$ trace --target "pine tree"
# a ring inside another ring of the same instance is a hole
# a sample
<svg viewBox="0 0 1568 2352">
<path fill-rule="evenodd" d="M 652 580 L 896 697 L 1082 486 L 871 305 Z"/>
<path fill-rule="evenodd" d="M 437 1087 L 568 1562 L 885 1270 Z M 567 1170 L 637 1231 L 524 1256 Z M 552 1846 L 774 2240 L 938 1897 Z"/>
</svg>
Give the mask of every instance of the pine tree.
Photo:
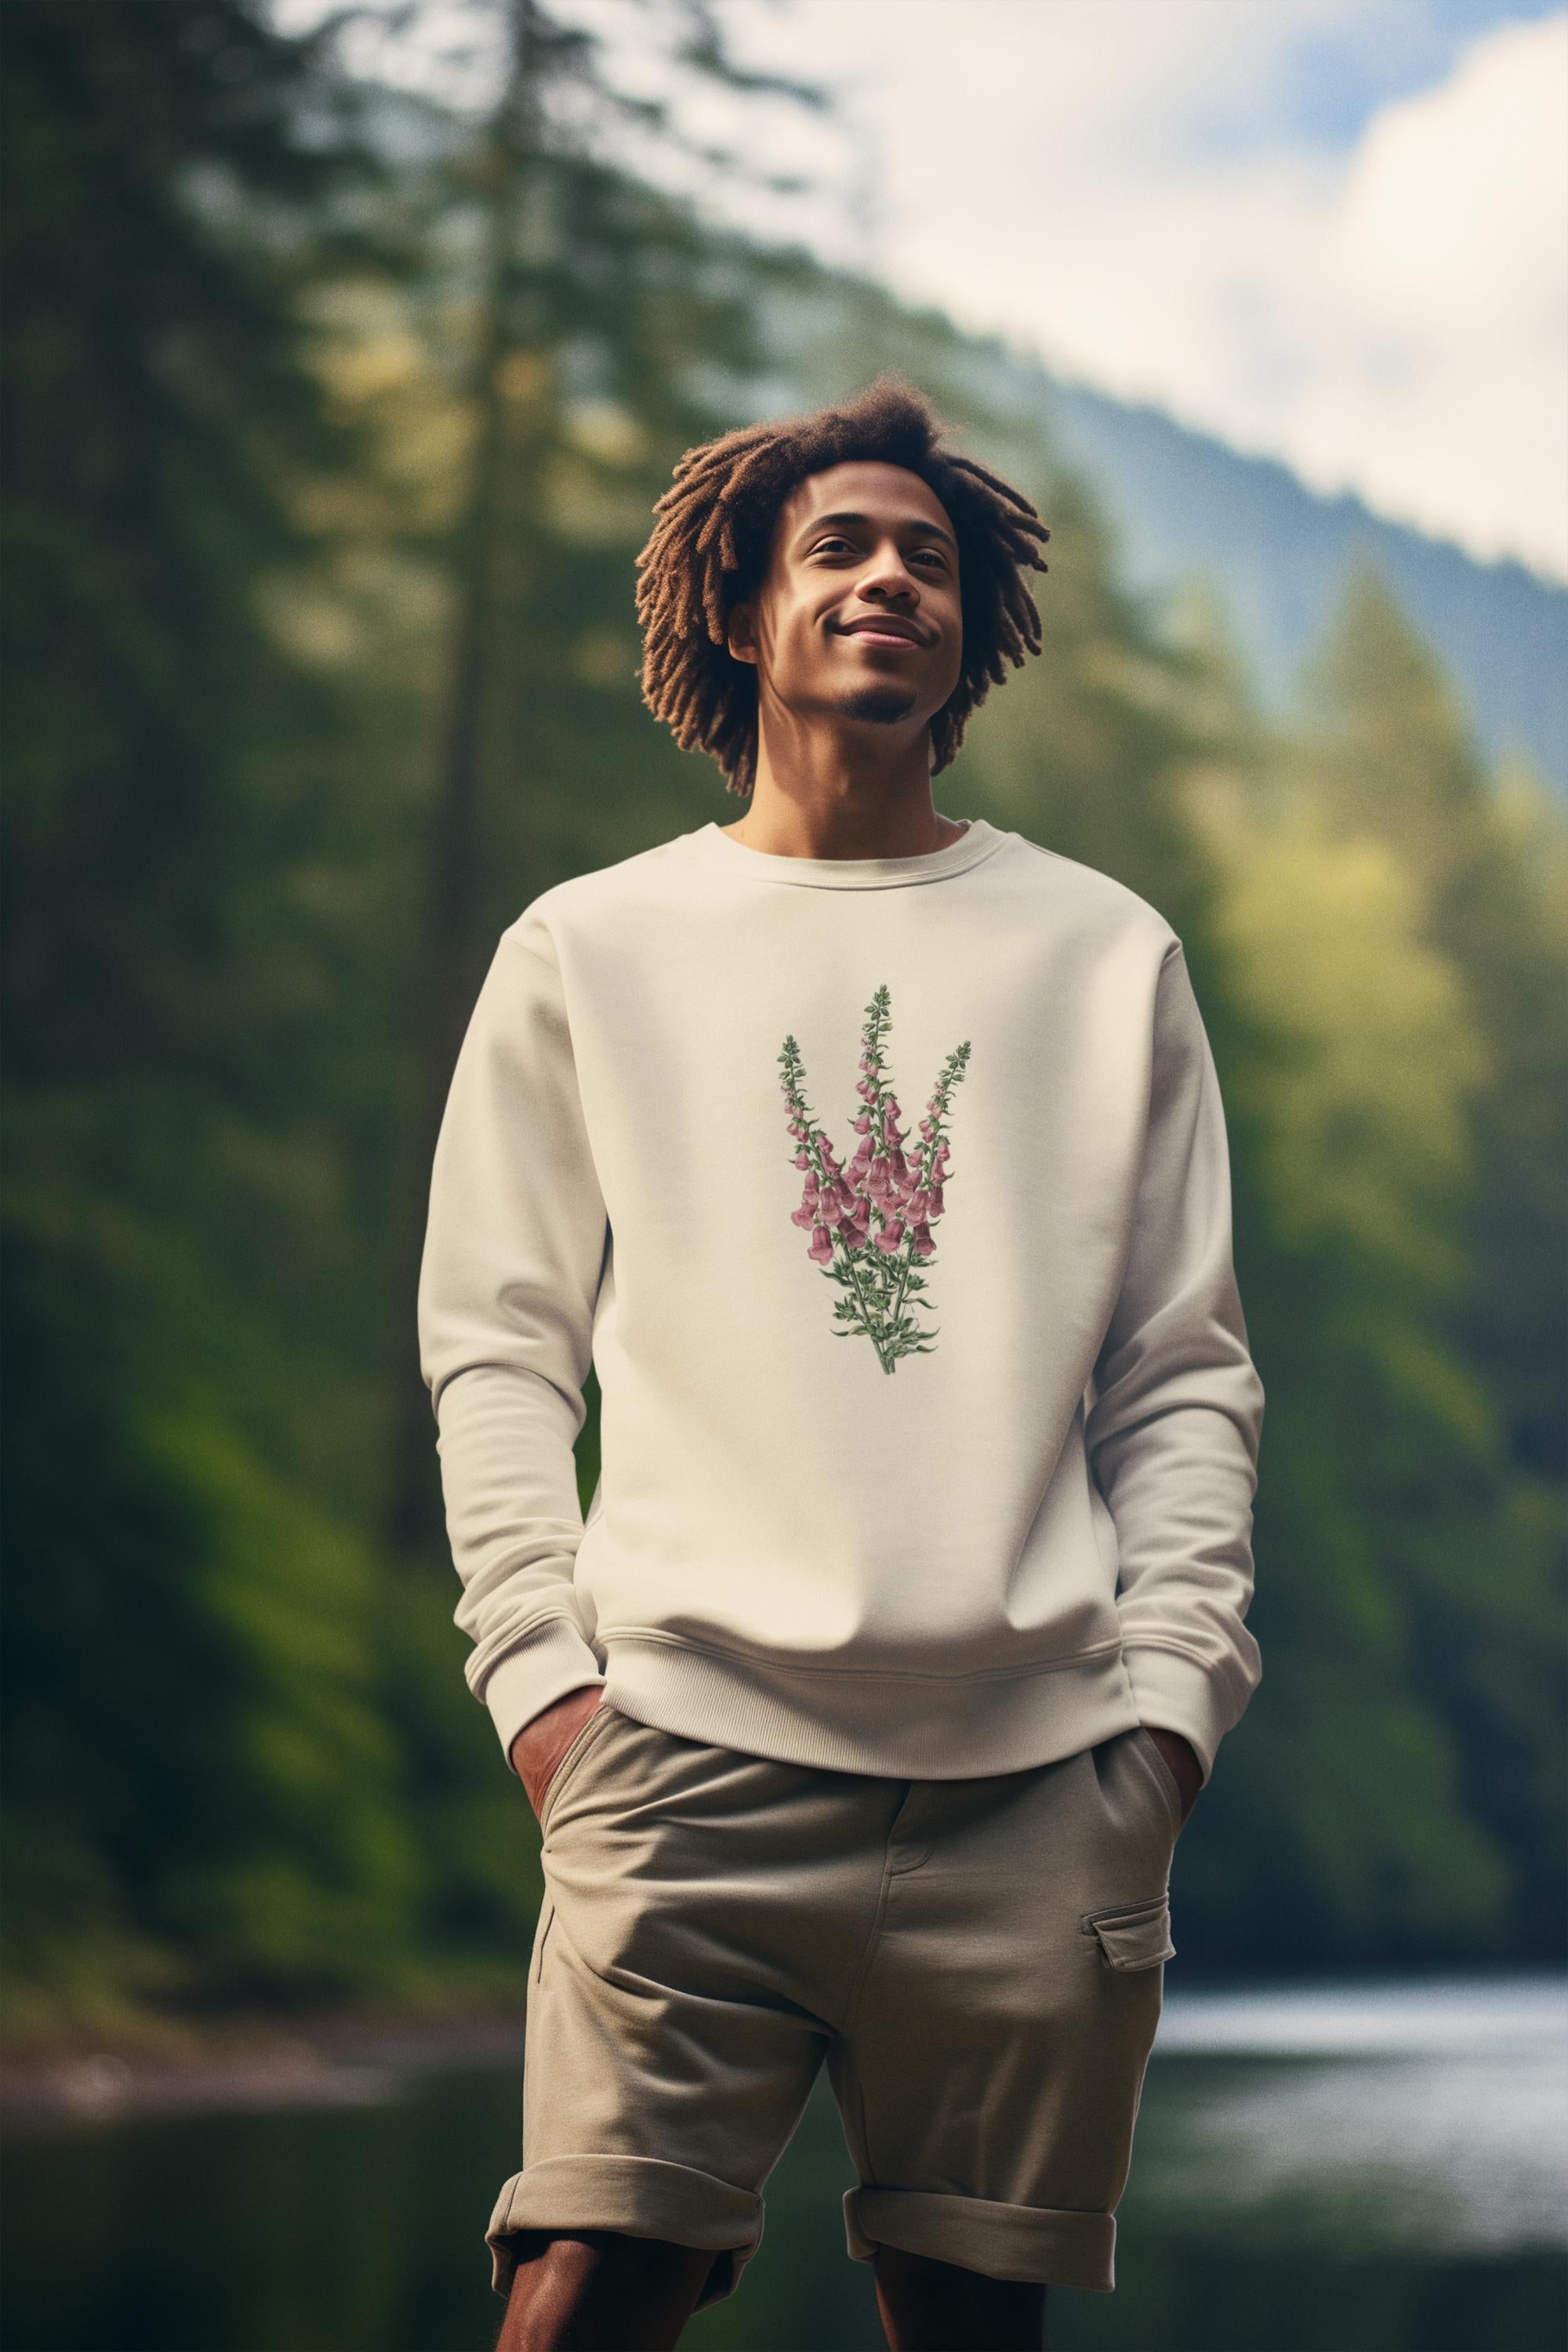
<svg viewBox="0 0 1568 2352">
<path fill-rule="evenodd" d="M 1568 827 L 1540 788 L 1516 769 L 1506 795 L 1485 772 L 1454 689 L 1373 568 L 1352 576 L 1320 653 L 1301 680 L 1305 727 L 1286 789 L 1353 839 L 1380 845 L 1409 881 L 1418 937 L 1451 972 L 1477 1041 L 1476 1072 L 1463 1105 L 1469 1179 L 1450 1225 L 1455 1273 L 1429 1294 L 1432 1380 L 1416 1382 L 1430 1426 L 1430 1453 L 1420 1473 L 1397 1457 L 1378 1485 L 1386 1510 L 1385 1557 L 1411 1611 L 1412 1676 L 1447 1723 L 1469 1814 L 1510 1855 L 1515 1946 L 1542 1958 L 1555 1949 L 1564 1892 L 1560 1795 L 1565 1759 L 1560 1706 L 1564 1486 L 1568 1484 L 1568 1344 L 1561 1273 L 1568 1252 Z"/>
<path fill-rule="evenodd" d="M 9 1435 L 5 1723 L 10 1852 L 6 1911 L 13 2026 L 69 2008 L 107 2018 L 125 1998 L 345 1982 L 395 1957 L 409 1863 L 386 1805 L 388 1759 L 367 1642 L 367 1561 L 304 1474 L 309 1370 L 289 1333 L 291 1308 L 330 1256 L 314 1084 L 319 946 L 291 887 L 321 842 L 331 710 L 264 622 L 265 591 L 308 554 L 294 496 L 304 478 L 343 459 L 323 422 L 300 299 L 360 169 L 323 45 L 277 35 L 258 0 L 19 0 L 0 18 L 7 116 L 5 625 L 11 685 L 5 858 L 7 1185 L 5 1344 Z"/>
</svg>

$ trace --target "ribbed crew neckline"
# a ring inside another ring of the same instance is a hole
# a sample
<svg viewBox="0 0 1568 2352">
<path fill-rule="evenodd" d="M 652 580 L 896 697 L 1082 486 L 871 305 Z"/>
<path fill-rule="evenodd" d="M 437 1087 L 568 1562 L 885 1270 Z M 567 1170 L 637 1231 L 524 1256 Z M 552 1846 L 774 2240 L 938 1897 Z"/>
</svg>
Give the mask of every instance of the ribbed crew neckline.
<svg viewBox="0 0 1568 2352">
<path fill-rule="evenodd" d="M 749 873 L 757 879 L 815 887 L 848 888 L 886 887 L 935 881 L 969 869 L 994 853 L 1009 836 L 982 818 L 969 819 L 965 832 L 942 849 L 912 856 L 851 859 L 812 859 L 763 852 L 732 839 L 713 820 L 689 836 L 699 852 L 741 874 Z"/>
</svg>

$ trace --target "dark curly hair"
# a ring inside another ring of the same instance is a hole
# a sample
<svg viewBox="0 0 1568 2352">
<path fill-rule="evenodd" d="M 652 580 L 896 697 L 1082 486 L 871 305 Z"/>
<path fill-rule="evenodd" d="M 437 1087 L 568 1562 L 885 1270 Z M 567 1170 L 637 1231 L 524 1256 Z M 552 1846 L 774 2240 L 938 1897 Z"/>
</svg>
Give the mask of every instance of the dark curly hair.
<svg viewBox="0 0 1568 2352">
<path fill-rule="evenodd" d="M 960 748 L 967 719 L 991 688 L 1042 646 L 1039 616 L 1024 572 L 1048 570 L 1037 549 L 1051 534 L 1028 499 L 984 466 L 941 446 L 942 428 L 923 394 L 897 375 L 885 374 L 852 402 L 801 417 L 742 428 L 687 451 L 674 468 L 673 486 L 656 502 L 656 525 L 637 561 L 637 610 L 644 632 L 643 697 L 656 717 L 669 726 L 682 750 L 703 750 L 719 763 L 728 790 L 745 795 L 754 785 L 758 748 L 757 674 L 728 651 L 726 625 L 735 605 L 755 593 L 766 572 L 776 519 L 784 500 L 805 478 L 847 461 L 878 461 L 905 468 L 923 480 L 946 508 L 958 541 L 963 642 L 959 684 L 931 723 L 935 773 L 947 767 Z"/>
</svg>

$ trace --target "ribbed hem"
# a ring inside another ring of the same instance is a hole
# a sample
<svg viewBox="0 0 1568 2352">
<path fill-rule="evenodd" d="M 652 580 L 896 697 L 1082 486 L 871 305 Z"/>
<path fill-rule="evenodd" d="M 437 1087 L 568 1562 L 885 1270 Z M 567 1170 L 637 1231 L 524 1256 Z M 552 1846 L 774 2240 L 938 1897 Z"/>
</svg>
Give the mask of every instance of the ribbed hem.
<svg viewBox="0 0 1568 2352">
<path fill-rule="evenodd" d="M 678 1736 L 788 1762 L 888 1777 L 968 1779 L 1024 1769 L 1060 1759 L 1137 1726 L 1140 1717 L 1117 1642 L 1073 1658 L 983 1675 L 826 1672 L 754 1658 L 648 1631 L 602 1632 L 607 1698 L 626 1715 Z"/>
<path fill-rule="evenodd" d="M 510 1769 L 510 1748 L 519 1732 L 537 1715 L 569 1691 L 604 1680 L 598 1661 L 574 1621 L 559 1615 L 542 1619 L 521 1646 L 505 1654 L 486 1678 L 480 1694 L 493 1723 Z"/>
<path fill-rule="evenodd" d="M 510 2238 L 518 2231 L 605 2230 L 716 2251 L 716 2258 L 694 2309 L 733 2294 L 744 2266 L 760 2246 L 763 2226 L 763 2198 L 693 2168 L 653 2158 L 589 2153 L 548 2158 L 511 2177 L 500 2192 L 485 2237 L 492 2252 L 492 2289 L 508 2297 L 518 2258 Z"/>
<path fill-rule="evenodd" d="M 978 2272 L 987 2276 L 1107 2293 L 1114 2291 L 1115 2218 L 1110 2213 L 1029 2207 L 955 2195 L 857 2187 L 843 2198 L 847 2249 L 852 2260 L 872 2263 L 879 2243 Z"/>
<path fill-rule="evenodd" d="M 1186 1738 L 1202 1763 L 1205 1783 L 1209 1780 L 1219 1743 L 1243 1712 L 1253 1686 L 1250 1683 L 1227 1707 L 1226 1701 L 1231 1696 L 1217 1675 L 1187 1652 L 1163 1646 L 1129 1642 L 1123 1647 L 1123 1658 L 1142 1724 L 1171 1729 Z"/>
</svg>

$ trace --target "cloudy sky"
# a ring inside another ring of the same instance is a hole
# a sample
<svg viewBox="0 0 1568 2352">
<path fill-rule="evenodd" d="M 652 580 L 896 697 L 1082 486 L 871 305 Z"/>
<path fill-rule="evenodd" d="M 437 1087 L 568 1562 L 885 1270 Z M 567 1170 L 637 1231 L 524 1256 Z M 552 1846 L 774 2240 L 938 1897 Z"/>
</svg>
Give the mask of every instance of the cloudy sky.
<svg viewBox="0 0 1568 2352">
<path fill-rule="evenodd" d="M 747 141 L 772 162 L 809 167 L 816 193 L 768 205 L 731 190 L 718 200 L 758 226 L 784 227 L 975 327 L 998 331 L 1063 374 L 1156 405 L 1242 449 L 1279 457 L 1317 488 L 1354 488 L 1378 511 L 1568 580 L 1568 8 L 1525 0 L 716 0 L 735 53 L 825 81 L 839 100 L 832 130 L 813 130 L 784 106 L 754 114 Z M 654 87 L 658 72 L 636 55 L 647 13 L 625 0 L 565 0 L 562 9 L 605 31 L 632 81 Z M 274 0 L 285 22 L 319 15 L 321 0 Z M 466 0 L 429 0 L 430 26 L 457 23 Z M 401 75 L 437 73 L 405 45 Z"/>
</svg>

